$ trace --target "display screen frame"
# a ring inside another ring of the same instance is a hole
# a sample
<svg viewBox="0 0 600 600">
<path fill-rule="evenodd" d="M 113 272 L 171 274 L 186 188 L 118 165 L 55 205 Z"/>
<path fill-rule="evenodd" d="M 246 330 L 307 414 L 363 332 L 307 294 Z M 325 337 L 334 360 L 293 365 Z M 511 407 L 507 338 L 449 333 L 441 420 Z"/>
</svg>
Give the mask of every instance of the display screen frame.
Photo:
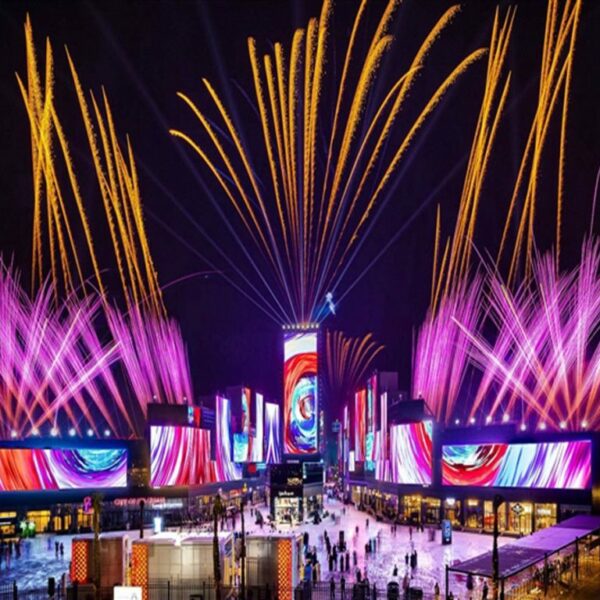
<svg viewBox="0 0 600 600">
<path fill-rule="evenodd" d="M 593 444 L 591 439 L 571 439 L 571 440 L 519 442 L 492 442 L 468 444 L 446 444 L 442 446 L 441 457 L 441 482 L 444 487 L 467 487 L 520 489 L 591 490 L 592 480 Z M 572 462 L 578 459 L 580 464 L 577 469 L 572 468 Z"/>
</svg>

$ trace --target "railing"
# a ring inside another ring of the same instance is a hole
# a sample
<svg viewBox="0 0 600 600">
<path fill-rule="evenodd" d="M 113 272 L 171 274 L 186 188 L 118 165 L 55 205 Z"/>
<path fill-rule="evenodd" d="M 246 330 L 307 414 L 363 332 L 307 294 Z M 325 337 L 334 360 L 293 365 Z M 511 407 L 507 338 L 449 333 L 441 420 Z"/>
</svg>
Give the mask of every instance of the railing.
<svg viewBox="0 0 600 600">
<path fill-rule="evenodd" d="M 277 590 L 271 586 L 247 586 L 245 600 L 279 600 L 283 597 L 299 600 L 434 600 L 434 593 L 418 590 L 409 590 L 405 596 L 403 590 L 387 589 L 365 584 L 348 583 L 343 590 L 338 581 L 332 590 L 329 582 L 320 582 L 315 584 L 302 584 L 295 589 Z M 113 600 L 113 588 L 100 588 L 97 595 L 94 585 L 70 586 L 65 592 L 57 587 L 54 594 L 50 596 L 47 588 L 35 590 L 20 590 L 17 581 L 11 585 L 0 586 L 0 600 Z M 175 585 L 168 582 L 151 583 L 145 588 L 144 600 L 218 600 L 217 591 L 213 585 L 202 582 L 179 583 Z M 222 585 L 220 592 L 220 600 L 243 600 L 240 589 Z"/>
</svg>

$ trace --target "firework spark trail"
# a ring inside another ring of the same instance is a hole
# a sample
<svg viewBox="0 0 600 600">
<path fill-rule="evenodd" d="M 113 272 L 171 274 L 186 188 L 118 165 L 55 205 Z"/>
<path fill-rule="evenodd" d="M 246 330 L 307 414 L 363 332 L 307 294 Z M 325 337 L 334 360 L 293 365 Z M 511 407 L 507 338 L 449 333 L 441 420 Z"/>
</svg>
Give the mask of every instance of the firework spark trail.
<svg viewBox="0 0 600 600">
<path fill-rule="evenodd" d="M 600 323 L 600 246 L 598 240 L 588 240 L 583 244 L 580 264 L 573 270 L 559 275 L 556 271 L 556 255 L 551 253 L 533 260 L 531 279 L 516 291 L 511 291 L 497 273 L 493 274 L 486 297 L 490 316 L 496 328 L 495 340 L 491 344 L 479 331 L 456 320 L 471 344 L 470 354 L 483 374 L 471 416 L 493 398 L 488 411 L 491 418 L 501 411 L 514 417 L 517 402 L 524 402 L 523 418 L 525 423 L 535 414 L 549 427 L 575 430 L 596 427 L 600 421 L 599 398 L 600 346 L 595 339 Z"/>
<path fill-rule="evenodd" d="M 361 337 L 349 337 L 338 331 L 326 331 L 325 347 L 326 367 L 325 382 L 329 392 L 329 397 L 334 399 L 341 404 L 351 398 L 362 382 L 373 364 L 375 359 L 383 350 L 384 346 L 375 341 L 371 333 Z"/>
<path fill-rule="evenodd" d="M 128 380 L 139 405 L 145 408 L 149 402 L 156 401 L 167 403 L 182 403 L 193 398 L 190 373 L 186 349 L 178 326 L 174 321 L 155 316 L 144 315 L 138 308 L 134 308 L 126 316 L 114 309 L 108 309 L 107 316 L 112 336 L 121 348 L 121 359 L 126 371 Z"/>
<path fill-rule="evenodd" d="M 513 284 L 517 278 L 519 269 L 524 260 L 525 276 L 530 275 L 533 257 L 534 239 L 534 227 L 538 185 L 541 167 L 541 155 L 547 139 L 549 127 L 561 93 L 563 98 L 560 120 L 556 239 L 557 251 L 556 256 L 557 262 L 560 257 L 562 214 L 564 199 L 564 168 L 568 106 L 568 100 L 575 44 L 581 9 L 581 0 L 568 0 L 559 11 L 559 0 L 551 0 L 548 4 L 540 76 L 539 96 L 528 139 L 526 143 L 510 203 L 505 226 L 497 257 L 497 263 L 501 260 L 507 247 L 509 232 L 516 209 L 518 199 L 523 194 L 522 211 L 518 218 L 517 234 L 510 259 L 509 284 Z"/>
<path fill-rule="evenodd" d="M 294 32 L 289 57 L 280 43 L 275 44 L 273 53 L 260 57 L 254 39 L 249 39 L 248 48 L 256 102 L 270 179 L 270 190 L 264 190 L 258 185 L 250 148 L 246 147 L 228 111 L 213 87 L 204 79 L 204 85 L 224 126 L 224 133 L 219 133 L 205 112 L 185 94 L 178 93 L 192 111 L 207 136 L 206 142 L 197 142 L 181 131 L 171 130 L 172 134 L 186 142 L 205 164 L 224 193 L 254 246 L 264 258 L 273 285 L 262 278 L 268 293 L 276 303 L 285 322 L 301 322 L 323 318 L 318 308 L 326 292 L 335 288 L 350 250 L 354 246 L 399 163 L 403 160 L 416 135 L 446 93 L 468 67 L 483 56 L 484 50 L 477 50 L 459 62 L 420 110 L 414 122 L 406 123 L 406 132 L 394 152 L 384 152 L 397 129 L 395 125 L 413 83 L 435 41 L 457 12 L 456 8 L 450 9 L 438 22 L 419 49 L 408 71 L 389 88 L 382 102 L 376 103 L 374 119 L 367 108 L 382 62 L 392 42 L 388 30 L 397 2 L 388 3 L 373 34 L 366 54 L 359 56 L 356 50 L 356 37 L 361 28 L 366 2 L 360 2 L 346 51 L 341 79 L 335 91 L 335 107 L 329 139 L 323 134 L 323 83 L 328 53 L 331 2 L 326 1 L 318 19 L 310 19 L 306 28 Z M 318 160 L 317 135 L 325 139 L 325 155 L 323 161 Z M 355 77 L 350 76 L 350 61 L 361 66 Z M 250 260 L 255 271 L 261 269 Z"/>
<path fill-rule="evenodd" d="M 61 287 L 58 280 L 62 277 L 64 293 L 71 294 L 79 286 L 84 293 L 91 287 L 83 272 L 83 261 L 74 242 L 75 221 L 69 215 L 69 196 L 73 200 L 84 235 L 97 287 L 106 300 L 106 292 L 94 246 L 93 237 L 66 135 L 54 103 L 54 61 L 51 43 L 47 40 L 44 85 L 36 57 L 31 23 L 28 17 L 25 26 L 27 70 L 26 86 L 17 74 L 17 78 L 30 123 L 34 190 L 34 209 L 32 251 L 32 290 L 44 280 L 44 243 L 43 226 L 46 219 L 48 250 L 54 293 L 57 298 Z M 164 315 L 162 298 L 145 231 L 135 162 L 129 138 L 124 151 L 119 143 L 111 110 L 104 89 L 101 106 L 92 93 L 91 100 L 95 125 L 71 56 L 66 52 L 90 147 L 91 154 L 110 233 L 125 299 L 130 304 L 146 303 L 151 311 Z M 67 173 L 68 185 L 62 186 L 57 174 L 61 160 Z M 100 144 L 96 138 L 96 127 L 100 135 Z M 72 264 L 78 280 L 76 285 Z"/>
<path fill-rule="evenodd" d="M 469 343 L 455 320 L 471 330 L 477 331 L 481 320 L 480 306 L 483 282 L 483 278 L 477 274 L 470 283 L 459 286 L 450 294 L 443 297 L 435 311 L 431 308 L 417 333 L 413 351 L 413 378 L 412 389 L 413 397 L 420 397 L 424 398 L 430 410 L 440 423 L 449 423 L 456 410 L 466 375 L 469 356 Z"/>
<path fill-rule="evenodd" d="M 25 27 L 27 66 L 26 84 L 17 76 L 31 128 L 34 205 L 32 272 L 32 300 L 28 299 L 7 269 L 1 284 L 7 318 L 3 330 L 4 354 L 7 366 L 0 376 L 0 384 L 4 386 L 2 410 L 11 416 L 6 422 L 19 435 L 25 435 L 27 427 L 36 430 L 47 421 L 56 422 L 64 414 L 68 423 L 81 433 L 81 420 L 98 433 L 98 417 L 115 432 L 124 436 L 141 433 L 147 405 L 155 396 L 166 402 L 180 402 L 193 397 L 186 350 L 178 326 L 167 318 L 146 234 L 136 165 L 130 140 L 123 146 L 119 143 L 113 116 L 104 88 L 98 101 L 92 92 L 88 102 L 72 59 L 67 50 L 67 58 L 88 142 L 128 312 L 124 314 L 111 305 L 102 278 L 94 243 L 67 138 L 54 103 L 54 62 L 51 44 L 47 41 L 44 82 L 37 62 L 31 24 L 28 18 Z M 83 276 L 83 255 L 78 253 L 73 234 L 76 221 L 69 215 L 71 196 L 85 237 L 95 282 Z M 103 312 L 107 318 L 113 339 L 105 346 L 98 337 L 98 319 Z M 127 402 L 111 371 L 118 366 L 124 370 Z M 58 175 L 64 164 L 69 185 L 62 187 Z M 51 284 L 45 283 L 45 260 L 50 262 Z M 48 244 L 48 258 L 44 258 L 46 239 Z"/>
<path fill-rule="evenodd" d="M 446 243 L 443 254 L 440 250 L 440 224 L 441 216 L 438 208 L 435 239 L 431 305 L 434 311 L 440 299 L 452 293 L 469 272 L 474 231 L 483 185 L 497 130 L 510 86 L 510 73 L 502 81 L 507 52 L 515 16 L 515 9 L 509 9 L 501 22 L 499 10 L 495 15 L 489 50 L 485 87 L 461 194 L 456 222 L 453 234 Z M 441 258 L 442 264 L 437 264 Z"/>
<path fill-rule="evenodd" d="M 98 432 L 98 415 L 116 432 L 123 433 L 122 425 L 113 416 L 115 406 L 124 420 L 128 435 L 133 425 L 109 368 L 119 359 L 118 345 L 113 342 L 102 343 L 93 325 L 100 314 L 101 303 L 99 299 L 72 297 L 56 306 L 51 285 L 43 285 L 33 298 L 29 299 L 11 270 L 4 266 L 0 266 L 0 335 L 3 341 L 0 350 L 0 411 L 4 436 L 14 431 L 18 435 L 25 435 L 47 423 L 54 425 L 63 413 L 70 425 L 80 432 L 85 425 Z M 113 391 L 109 400 L 105 400 L 102 392 L 107 389 Z"/>
</svg>

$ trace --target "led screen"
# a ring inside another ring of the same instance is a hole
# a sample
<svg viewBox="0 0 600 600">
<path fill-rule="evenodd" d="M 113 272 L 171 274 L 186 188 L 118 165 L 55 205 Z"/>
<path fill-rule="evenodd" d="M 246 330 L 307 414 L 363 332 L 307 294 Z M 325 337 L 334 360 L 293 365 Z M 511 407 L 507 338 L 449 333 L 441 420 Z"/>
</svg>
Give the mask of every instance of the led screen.
<svg viewBox="0 0 600 600">
<path fill-rule="evenodd" d="M 255 397 L 255 434 L 252 446 L 252 450 L 251 461 L 257 463 L 262 463 L 264 459 L 264 444 L 265 440 L 264 435 L 264 398 L 262 394 L 256 392 Z"/>
<path fill-rule="evenodd" d="M 56 449 L 4 448 L 0 451 L 0 491 L 35 491 L 110 488 L 127 487 L 127 450 L 122 448 L 98 449 Z"/>
<path fill-rule="evenodd" d="M 277 404 L 265 403 L 265 410 L 266 440 L 265 459 L 268 464 L 276 464 L 281 462 L 281 450 L 280 427 L 280 408 Z"/>
<path fill-rule="evenodd" d="M 366 431 L 366 408 L 367 392 L 363 389 L 355 393 L 354 427 L 355 439 L 355 461 L 365 461 Z"/>
<path fill-rule="evenodd" d="M 433 426 L 431 421 L 424 421 L 415 423 L 396 425 L 391 426 L 389 430 L 389 459 L 380 457 L 375 466 L 376 478 L 380 480 L 400 484 L 425 485 L 432 485 L 432 459 L 433 445 L 432 438 Z"/>
<path fill-rule="evenodd" d="M 483 486 L 506 487 L 580 489 L 590 488 L 591 483 L 591 441 L 580 441 L 510 444 L 505 443 L 443 446 L 442 453 L 442 480 L 444 485 L 461 486 Z"/>
<path fill-rule="evenodd" d="M 313 332 L 287 334 L 284 339 L 284 450 L 286 454 L 315 454 L 318 450 L 318 404 L 317 381 L 317 334 Z"/>
<path fill-rule="evenodd" d="M 248 456 L 249 438 L 247 433 L 234 433 L 233 436 L 233 457 L 234 462 L 239 463 L 243 463 L 248 462 Z"/>
<path fill-rule="evenodd" d="M 233 481 L 241 478 L 241 469 L 236 465 L 232 459 L 231 440 L 231 405 L 229 399 L 217 395 L 216 402 L 216 426 L 215 435 L 216 441 L 215 445 L 216 473 L 216 477 L 217 481 Z"/>
<path fill-rule="evenodd" d="M 210 455 L 210 431 L 198 428 L 177 426 L 150 426 L 150 437 L 151 481 L 152 487 L 187 486 L 213 482 L 214 478 Z"/>
</svg>

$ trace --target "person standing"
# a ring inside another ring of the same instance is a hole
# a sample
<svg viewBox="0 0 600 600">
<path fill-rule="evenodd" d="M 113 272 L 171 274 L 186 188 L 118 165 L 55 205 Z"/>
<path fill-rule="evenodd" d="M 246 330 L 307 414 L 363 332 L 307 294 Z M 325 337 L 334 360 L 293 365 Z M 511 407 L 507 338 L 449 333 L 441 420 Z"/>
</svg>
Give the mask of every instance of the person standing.
<svg viewBox="0 0 600 600">
<path fill-rule="evenodd" d="M 330 580 L 330 587 L 329 585 L 330 591 L 330 600 L 335 600 L 335 581 L 333 577 L 331 577 Z"/>
<path fill-rule="evenodd" d="M 343 575 L 342 576 L 340 582 L 340 596 L 342 600 L 346 599 L 345 598 L 345 579 Z"/>
<path fill-rule="evenodd" d="M 440 600 L 440 588 L 438 582 L 436 581 L 434 588 L 434 600 Z"/>
</svg>

